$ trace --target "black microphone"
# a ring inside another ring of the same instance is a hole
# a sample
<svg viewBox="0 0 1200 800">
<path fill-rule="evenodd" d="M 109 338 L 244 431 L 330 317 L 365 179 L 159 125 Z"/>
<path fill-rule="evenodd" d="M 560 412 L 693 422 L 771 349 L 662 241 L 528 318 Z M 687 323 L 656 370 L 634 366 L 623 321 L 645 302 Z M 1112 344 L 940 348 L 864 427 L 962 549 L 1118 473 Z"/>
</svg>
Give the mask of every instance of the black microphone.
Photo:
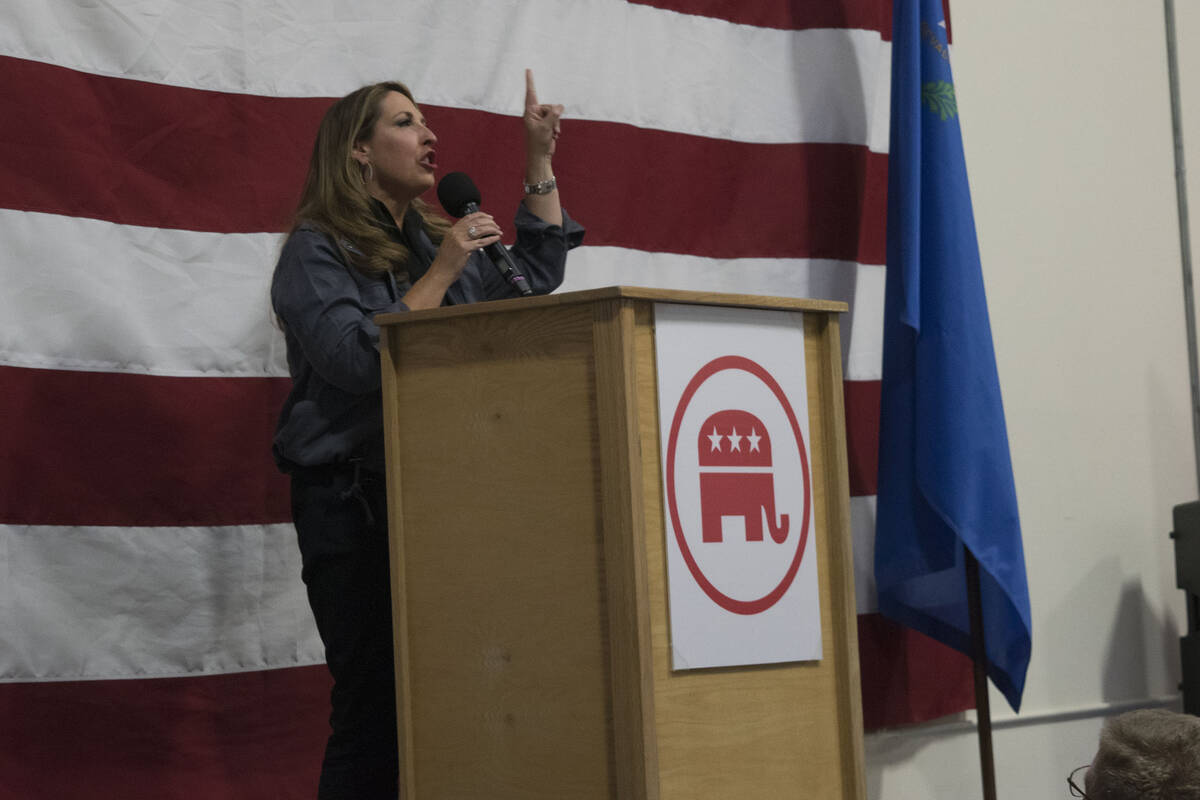
<svg viewBox="0 0 1200 800">
<path fill-rule="evenodd" d="M 481 194 L 471 178 L 462 172 L 453 172 L 444 176 L 439 183 L 437 193 L 439 201 L 448 214 L 455 217 L 461 217 L 480 210 Z M 503 278 L 515 288 L 521 295 L 526 296 L 533 294 L 527 280 L 502 244 L 495 242 L 483 248 Z"/>
</svg>

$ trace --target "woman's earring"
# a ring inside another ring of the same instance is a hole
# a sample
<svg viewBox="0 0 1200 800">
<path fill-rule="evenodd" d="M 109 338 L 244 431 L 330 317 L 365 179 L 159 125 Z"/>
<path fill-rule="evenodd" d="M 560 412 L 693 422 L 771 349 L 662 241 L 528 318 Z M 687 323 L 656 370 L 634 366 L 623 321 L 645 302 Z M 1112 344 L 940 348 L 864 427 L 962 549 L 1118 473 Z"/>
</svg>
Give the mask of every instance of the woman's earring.
<svg viewBox="0 0 1200 800">
<path fill-rule="evenodd" d="M 373 169 L 370 162 L 365 162 L 363 172 L 363 181 L 364 185 L 368 185 L 373 179 Z"/>
</svg>

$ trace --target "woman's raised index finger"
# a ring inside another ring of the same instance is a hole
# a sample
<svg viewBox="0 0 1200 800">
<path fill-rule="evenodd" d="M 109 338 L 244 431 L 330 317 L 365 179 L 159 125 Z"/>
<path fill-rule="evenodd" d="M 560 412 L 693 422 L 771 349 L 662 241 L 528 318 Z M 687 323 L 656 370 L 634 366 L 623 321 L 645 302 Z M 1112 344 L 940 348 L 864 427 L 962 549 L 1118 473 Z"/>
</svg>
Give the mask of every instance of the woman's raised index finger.
<svg viewBox="0 0 1200 800">
<path fill-rule="evenodd" d="M 525 71 L 525 81 L 526 85 L 525 102 L 525 106 L 532 106 L 538 103 L 534 81 L 531 69 L 527 68 Z"/>
</svg>

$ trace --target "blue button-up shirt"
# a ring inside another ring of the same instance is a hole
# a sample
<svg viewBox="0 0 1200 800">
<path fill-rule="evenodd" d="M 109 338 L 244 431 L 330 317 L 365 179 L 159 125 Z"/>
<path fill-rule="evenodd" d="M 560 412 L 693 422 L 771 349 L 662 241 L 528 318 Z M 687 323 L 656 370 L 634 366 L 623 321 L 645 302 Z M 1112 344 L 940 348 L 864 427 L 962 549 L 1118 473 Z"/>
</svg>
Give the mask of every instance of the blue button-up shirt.
<svg viewBox="0 0 1200 800">
<path fill-rule="evenodd" d="M 336 241 L 313 226 L 301 225 L 287 238 L 275 270 L 271 293 L 273 308 L 284 329 L 293 387 L 281 411 L 273 444 L 275 460 L 281 469 L 322 466 L 360 458 L 365 469 L 384 470 L 379 329 L 371 319 L 378 313 L 407 310 L 402 299 L 410 284 L 398 284 L 392 273 L 369 277 L 346 263 L 343 251 L 357 252 L 350 241 Z M 564 213 L 563 226 L 550 225 L 520 205 L 515 221 L 517 240 L 510 252 L 522 268 L 534 293 L 551 293 L 562 281 L 567 251 L 581 243 L 585 230 Z M 481 251 L 473 252 L 461 276 L 446 292 L 447 304 L 461 304 L 518 296 Z M 414 260 L 428 264 L 436 254 L 436 247 L 413 218 L 404 224 Z"/>
</svg>

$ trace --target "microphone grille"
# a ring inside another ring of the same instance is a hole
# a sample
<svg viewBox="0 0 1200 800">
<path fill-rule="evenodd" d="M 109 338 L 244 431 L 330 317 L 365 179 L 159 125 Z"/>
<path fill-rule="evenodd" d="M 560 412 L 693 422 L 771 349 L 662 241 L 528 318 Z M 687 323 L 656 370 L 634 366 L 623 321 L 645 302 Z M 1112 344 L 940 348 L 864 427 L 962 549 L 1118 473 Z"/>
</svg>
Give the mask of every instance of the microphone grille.
<svg viewBox="0 0 1200 800">
<path fill-rule="evenodd" d="M 481 197 L 478 189 L 471 178 L 463 172 L 453 172 L 444 176 L 439 183 L 437 190 L 437 195 L 440 203 L 447 213 L 455 217 L 462 217 L 466 212 L 466 206 L 472 202 L 477 205 L 481 203 Z"/>
</svg>

